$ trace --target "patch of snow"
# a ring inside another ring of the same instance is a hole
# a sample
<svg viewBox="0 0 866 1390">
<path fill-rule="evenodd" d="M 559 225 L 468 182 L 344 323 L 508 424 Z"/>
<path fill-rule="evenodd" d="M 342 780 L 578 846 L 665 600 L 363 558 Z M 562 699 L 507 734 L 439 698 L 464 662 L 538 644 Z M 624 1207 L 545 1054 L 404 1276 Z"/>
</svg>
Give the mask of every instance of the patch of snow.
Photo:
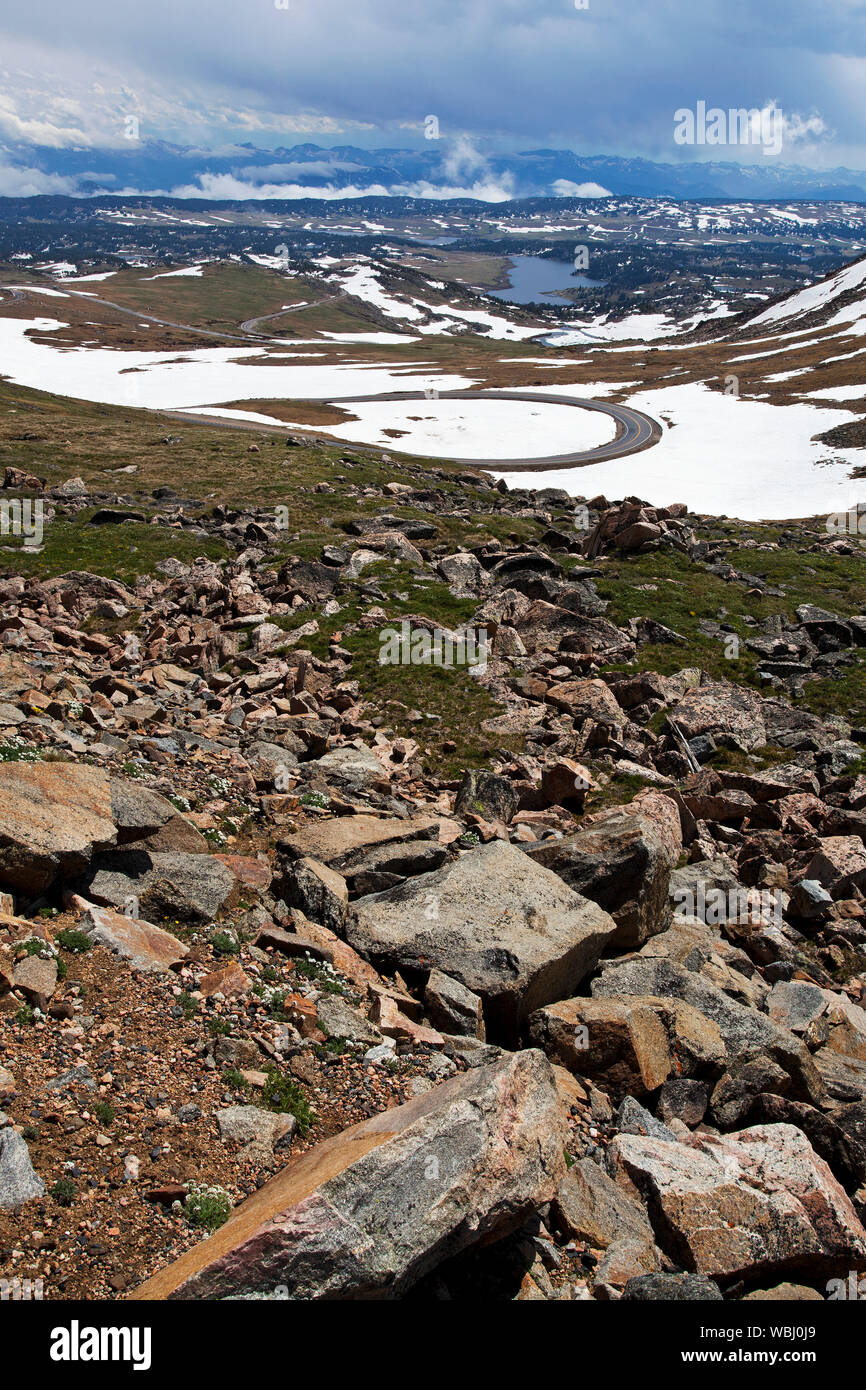
<svg viewBox="0 0 866 1390">
<path fill-rule="evenodd" d="M 681 333 L 685 330 L 662 314 L 634 314 L 615 322 L 607 322 L 606 317 L 602 317 L 585 324 L 571 323 L 542 337 L 540 341 L 551 346 L 587 345 L 594 342 L 603 343 L 632 339 L 643 342 L 647 342 Z"/>
<path fill-rule="evenodd" d="M 323 332 L 320 337 L 337 342 L 351 342 L 389 344 L 399 344 L 419 341 L 417 336 L 399 333 L 379 332 L 360 333 L 344 332 Z"/>
<path fill-rule="evenodd" d="M 572 469 L 502 474 L 509 486 L 533 489 L 561 486 L 574 495 L 590 497 L 602 493 L 613 499 L 635 494 L 657 506 L 683 500 L 695 511 L 750 520 L 793 518 L 845 510 L 859 486 L 849 479 L 849 470 L 859 460 L 856 451 L 831 450 L 811 437 L 852 418 L 849 412 L 824 409 L 806 403 L 778 406 L 712 391 L 697 382 L 632 395 L 626 403 L 665 423 L 664 435 L 658 445 L 633 455 Z M 587 395 L 597 394 L 596 388 L 584 387 Z"/>
<path fill-rule="evenodd" d="M 116 275 L 118 271 L 114 270 L 106 272 L 70 277 L 65 282 L 71 284 L 78 284 L 88 282 L 96 282 L 106 280 Z"/>
<path fill-rule="evenodd" d="M 517 401 L 484 399 L 468 401 L 441 399 L 435 400 L 345 403 L 359 419 L 344 424 L 325 427 L 328 434 L 357 443 L 392 447 L 397 450 L 425 456 L 474 459 L 533 458 L 593 448 L 611 441 L 616 434 L 613 418 L 600 412 L 540 402 L 537 406 Z M 385 432 L 390 429 L 405 431 L 396 438 Z"/>
<path fill-rule="evenodd" d="M 167 272 L 161 272 L 155 275 L 143 278 L 149 281 L 162 278 L 202 277 L 203 263 Z"/>
<path fill-rule="evenodd" d="M 387 364 L 346 363 L 311 365 L 270 364 L 264 346 L 190 349 L 181 356 L 176 352 L 49 346 L 26 336 L 30 328 L 49 334 L 69 326 L 48 318 L 29 320 L 0 317 L 0 372 L 15 383 L 78 399 L 155 409 L 176 409 L 243 399 L 322 399 L 406 389 L 406 376 Z M 412 389 L 448 391 L 477 385 L 473 378 L 440 374 L 434 370 L 412 377 Z"/>
<path fill-rule="evenodd" d="M 750 322 L 755 325 L 776 322 L 798 315 L 806 315 L 825 305 L 866 281 L 866 259 L 862 259 L 829 277 L 790 296 L 767 309 Z M 861 307 L 859 313 L 865 312 Z"/>
<path fill-rule="evenodd" d="M 66 298 L 71 297 L 67 293 L 58 291 L 54 289 L 38 285 L 27 285 L 26 287 L 19 285 L 14 286 L 2 286 L 3 289 L 12 290 L 26 288 L 28 292 L 37 293 L 50 297 Z"/>
</svg>

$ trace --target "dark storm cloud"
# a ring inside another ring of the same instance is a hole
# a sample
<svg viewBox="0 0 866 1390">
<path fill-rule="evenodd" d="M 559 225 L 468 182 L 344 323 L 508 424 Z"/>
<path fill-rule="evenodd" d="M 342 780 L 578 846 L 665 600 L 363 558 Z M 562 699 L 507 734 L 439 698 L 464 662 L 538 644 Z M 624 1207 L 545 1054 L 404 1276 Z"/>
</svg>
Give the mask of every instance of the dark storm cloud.
<svg viewBox="0 0 866 1390">
<path fill-rule="evenodd" d="M 213 138 L 224 138 L 233 109 L 256 112 L 264 130 L 275 117 L 320 116 L 334 123 L 329 138 L 339 140 L 342 127 L 358 143 L 358 127 L 369 126 L 364 143 L 406 144 L 430 113 L 438 116 L 443 134 L 464 133 L 519 145 L 568 145 L 585 152 L 637 153 L 662 158 L 683 157 L 672 141 L 673 111 L 702 99 L 710 105 L 760 107 L 770 100 L 805 119 L 817 113 L 835 138 L 837 155 L 866 146 L 866 2 L 858 0 L 789 3 L 767 0 L 588 0 L 589 9 L 577 9 L 573 0 L 288 0 L 288 9 L 271 0 L 161 0 L 121 5 L 103 0 L 40 0 L 30 6 L 13 6 L 2 25 L 14 47 L 33 55 L 30 70 L 82 75 L 103 66 L 125 80 L 144 106 L 154 92 L 151 127 L 168 132 L 175 100 L 174 133 L 196 120 L 199 141 L 211 108 L 222 113 L 212 127 Z M 13 100 L 23 82 L 13 74 L 8 83 Z"/>
</svg>

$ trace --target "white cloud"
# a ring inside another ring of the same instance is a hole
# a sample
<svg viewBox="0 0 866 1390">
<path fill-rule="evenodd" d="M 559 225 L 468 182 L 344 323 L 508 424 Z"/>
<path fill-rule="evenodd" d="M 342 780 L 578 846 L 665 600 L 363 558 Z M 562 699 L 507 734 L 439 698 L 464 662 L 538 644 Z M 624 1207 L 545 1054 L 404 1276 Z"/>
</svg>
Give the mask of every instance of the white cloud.
<svg viewBox="0 0 866 1390">
<path fill-rule="evenodd" d="M 487 173 L 489 167 L 485 156 L 479 152 L 472 141 L 466 135 L 461 135 L 447 148 L 442 163 L 443 170 L 448 180 L 456 180 L 481 173 Z"/>
<path fill-rule="evenodd" d="M 0 160 L 0 196 L 11 197 L 27 197 L 50 194 L 74 196 L 78 191 L 78 179 L 49 173 L 24 166 L 15 166 Z"/>
<path fill-rule="evenodd" d="M 80 127 L 60 126 L 46 119 L 30 119 L 19 115 L 15 102 L 8 93 L 0 93 L 0 133 L 15 141 L 52 148 L 66 148 L 91 144 L 89 138 Z"/>
<path fill-rule="evenodd" d="M 506 201 L 513 197 L 513 180 L 509 174 L 499 179 L 493 177 L 468 185 L 439 185 L 423 180 L 407 183 L 336 186 L 332 184 L 325 186 L 291 183 L 254 183 L 231 174 L 200 173 L 196 182 L 177 186 L 170 190 L 170 196 L 178 198 L 199 198 L 229 200 L 271 199 L 276 200 L 322 199 L 333 200 L 369 197 L 400 196 L 441 200 L 463 198 L 493 203 Z"/>
<path fill-rule="evenodd" d="M 576 183 L 567 179 L 558 179 L 552 185 L 553 191 L 557 196 L 583 198 L 598 198 L 612 196 L 611 191 L 596 183 L 592 182 Z"/>
</svg>

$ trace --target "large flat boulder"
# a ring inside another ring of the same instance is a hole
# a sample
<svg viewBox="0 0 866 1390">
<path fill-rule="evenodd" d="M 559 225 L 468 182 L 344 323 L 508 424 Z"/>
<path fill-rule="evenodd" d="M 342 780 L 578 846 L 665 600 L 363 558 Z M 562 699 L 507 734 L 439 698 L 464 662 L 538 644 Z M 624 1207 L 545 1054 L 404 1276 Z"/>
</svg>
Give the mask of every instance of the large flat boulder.
<svg viewBox="0 0 866 1390">
<path fill-rule="evenodd" d="M 718 1026 L 696 1009 L 680 1000 L 647 996 L 591 998 L 580 997 L 551 1004 L 535 1012 L 530 1018 L 530 1035 L 549 1057 L 578 1075 L 592 1077 L 615 1095 L 644 1095 L 657 1089 L 671 1076 L 705 1074 L 715 1078 L 724 1066 L 726 1051 Z"/>
<path fill-rule="evenodd" d="M 768 740 L 763 701 L 755 692 L 746 687 L 714 680 L 688 692 L 671 710 L 671 714 L 688 741 L 706 733 L 713 737 L 733 736 L 747 749 L 763 746 Z"/>
<path fill-rule="evenodd" d="M 17 1211 L 28 1201 L 44 1196 L 46 1190 L 44 1184 L 33 1168 L 26 1142 L 16 1130 L 9 1126 L 0 1130 L 0 1211 Z"/>
<path fill-rule="evenodd" d="M 82 904 L 85 908 L 78 926 L 95 942 L 104 945 L 120 958 L 128 961 L 134 968 L 150 972 L 166 972 L 181 964 L 188 954 L 188 948 L 172 934 L 147 921 L 130 917 L 107 908 Z"/>
<path fill-rule="evenodd" d="M 638 1189 L 645 1200 L 658 1242 L 671 1258 L 695 1272 L 715 1278 L 761 1277 L 803 1270 L 816 1277 L 841 1269 L 860 1266 L 866 1261 L 866 1234 L 848 1196 L 799 1129 L 789 1124 L 756 1126 L 731 1135 L 693 1137 L 689 1145 L 639 1135 L 619 1134 L 609 1148 L 608 1163 L 615 1176 Z"/>
<path fill-rule="evenodd" d="M 34 895 L 47 890 L 58 878 L 71 878 L 85 871 L 94 849 L 106 848 L 116 842 L 109 779 L 103 770 L 85 764 L 50 762 L 29 763 L 13 762 L 0 764 L 0 885 Z"/>
<path fill-rule="evenodd" d="M 419 978 L 437 968 L 482 998 L 488 1039 L 513 1043 L 526 1016 L 540 1006 L 574 994 L 579 983 L 593 968 L 618 929 L 608 913 L 575 893 L 555 874 L 538 865 L 511 844 L 494 841 L 429 874 L 421 875 L 391 889 L 355 901 L 345 928 L 351 945 L 374 962 Z"/>
<path fill-rule="evenodd" d="M 97 856 L 82 885 L 86 896 L 97 903 L 152 921 L 168 920 L 196 924 L 213 921 L 222 907 L 230 904 L 236 894 L 238 880 L 228 867 L 214 856 L 197 854 L 152 852 L 144 849 L 129 848 Z M 130 913 L 130 899 L 136 900 Z"/>
<path fill-rule="evenodd" d="M 634 948 L 669 925 L 671 914 L 668 898 L 670 875 L 683 849 L 679 812 L 673 800 L 660 792 L 647 791 L 625 806 L 613 807 L 587 819 L 575 834 L 527 847 L 524 852 L 537 863 L 557 873 L 571 888 L 604 908 L 616 920 L 618 930 L 612 947 L 624 951 Z"/>
<path fill-rule="evenodd" d="M 311 823 L 295 833 L 278 842 L 278 851 L 291 859 L 308 857 L 341 871 L 371 848 L 396 841 L 438 840 L 441 817 L 421 815 L 404 819 L 359 814 L 354 816 L 341 816 Z"/>
<path fill-rule="evenodd" d="M 741 1057 L 748 1063 L 766 1061 L 787 1077 L 786 1088 L 791 1098 L 821 1105 L 826 1099 L 820 1075 L 810 1054 L 801 1040 L 762 1013 L 739 1003 L 703 975 L 664 957 L 645 957 L 610 965 L 592 984 L 592 997 L 651 996 L 682 1000 L 717 1025 L 727 1051 L 729 1068 Z M 749 1088 L 753 1096 L 767 1088 L 758 1069 L 750 1075 L 741 1075 L 739 1100 L 744 1113 L 750 1102 Z M 726 1113 L 731 1117 L 730 1102 Z"/>
<path fill-rule="evenodd" d="M 223 1298 L 244 1293 L 272 1294 L 281 1285 L 292 1300 L 396 1299 L 436 1265 L 471 1246 L 486 1244 L 511 1233 L 539 1206 L 553 1198 L 563 1176 L 565 1129 L 552 1071 L 543 1054 L 531 1050 L 509 1055 L 489 1066 L 472 1069 L 401 1106 L 371 1118 L 322 1143 L 294 1161 L 238 1207 L 222 1228 L 142 1285 L 132 1297 L 139 1300 Z"/>
</svg>

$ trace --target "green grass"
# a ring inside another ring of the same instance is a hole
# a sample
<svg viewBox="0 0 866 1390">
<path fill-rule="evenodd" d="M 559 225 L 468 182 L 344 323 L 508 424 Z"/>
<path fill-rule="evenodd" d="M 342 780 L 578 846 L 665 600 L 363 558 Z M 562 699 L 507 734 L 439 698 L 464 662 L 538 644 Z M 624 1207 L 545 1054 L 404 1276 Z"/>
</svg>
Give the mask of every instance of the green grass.
<svg viewBox="0 0 866 1390">
<path fill-rule="evenodd" d="M 64 928 L 55 935 L 56 944 L 65 950 L 75 954 L 81 954 L 91 951 L 93 943 L 87 934 L 75 928 Z"/>
<path fill-rule="evenodd" d="M 796 607 L 808 602 L 849 617 L 866 606 L 866 558 L 826 556 L 786 549 L 775 551 L 732 550 L 728 558 L 737 569 L 765 580 L 772 587 L 784 590 L 781 595 L 749 593 L 746 583 L 726 582 L 677 552 L 665 551 L 605 562 L 603 577 L 596 582 L 600 595 L 610 601 L 606 616 L 620 626 L 633 617 L 647 616 L 665 624 L 686 639 L 686 646 L 673 643 L 641 645 L 634 663 L 609 667 L 601 674 L 651 669 L 667 676 L 687 666 L 699 667 L 714 678 L 748 685 L 769 696 L 776 688 L 757 674 L 762 659 L 746 649 L 746 639 L 758 633 L 745 619 L 780 615 L 796 623 Z M 806 680 L 802 700 L 797 703 L 819 715 L 843 714 L 857 724 L 866 724 L 866 651 L 852 649 L 851 663 L 830 679 Z M 728 625 L 741 640 L 738 658 L 726 658 L 723 638 L 706 637 L 697 627 L 702 618 Z M 784 527 L 757 529 L 757 533 L 764 540 L 773 540 Z M 737 535 L 751 533 L 730 525 Z"/>
<path fill-rule="evenodd" d="M 153 271 L 121 271 L 99 288 L 107 300 L 173 321 L 235 333 L 241 321 L 278 311 L 283 305 L 320 296 L 321 289 L 304 280 L 279 277 L 263 268 L 222 262 L 217 266 L 206 266 L 200 277 L 151 278 Z"/>
<path fill-rule="evenodd" d="M 239 944 L 235 938 L 226 932 L 217 932 L 211 938 L 211 945 L 216 953 L 223 955 L 234 955 L 238 953 L 239 949 Z"/>
<path fill-rule="evenodd" d="M 247 1083 L 240 1070 L 233 1068 L 226 1068 L 222 1074 L 222 1079 L 226 1086 L 234 1090 L 247 1090 Z"/>
<path fill-rule="evenodd" d="M 268 1079 L 262 1092 L 262 1100 L 266 1108 L 277 1113 L 291 1114 L 296 1119 L 300 1136 L 305 1137 L 314 1123 L 316 1118 L 304 1092 L 298 1083 L 291 1078 L 282 1074 L 275 1068 L 271 1068 L 268 1073 Z"/>
<path fill-rule="evenodd" d="M 40 955 L 43 951 L 47 949 L 47 943 L 40 938 L 33 937 L 16 944 L 17 951 L 23 949 L 27 956 L 33 956 Z"/>
<path fill-rule="evenodd" d="M 232 1209 L 231 1197 L 226 1190 L 216 1185 L 208 1186 L 190 1183 L 184 1205 L 184 1214 L 191 1225 L 213 1232 L 223 1225 L 228 1218 Z"/>
<path fill-rule="evenodd" d="M 351 678 L 359 681 L 365 697 L 387 721 L 387 726 L 396 736 L 411 737 L 419 743 L 428 771 L 452 778 L 466 767 L 486 766 L 494 752 L 513 743 L 500 734 L 486 734 L 481 727 L 482 721 L 501 715 L 502 708 L 464 667 L 445 668 L 432 665 L 380 665 L 380 631 L 387 627 L 399 628 L 402 618 L 413 613 L 428 618 L 450 631 L 467 623 L 477 605 L 475 600 L 456 599 L 445 584 L 435 581 L 417 582 L 408 566 L 382 561 L 366 570 L 359 584 L 354 585 L 355 594 L 341 595 L 342 611 L 329 619 L 319 618 L 319 631 L 300 644 L 315 656 L 327 660 L 330 644 L 339 633 L 341 647 L 352 654 Z M 360 588 L 373 576 L 388 596 L 383 604 L 389 618 L 374 628 L 353 628 L 373 600 L 361 600 Z M 303 609 L 290 617 L 293 627 L 310 620 L 311 610 Z M 435 714 L 437 718 L 418 721 L 410 717 L 413 711 Z M 445 742 L 456 744 L 455 749 L 442 749 Z"/>
<path fill-rule="evenodd" d="M 217 561 L 227 554 L 227 547 L 219 539 L 195 537 L 175 529 L 132 522 L 116 525 L 89 525 L 94 509 L 83 510 L 71 518 L 59 517 L 45 524 L 43 552 L 35 555 L 19 548 L 0 550 L 0 573 L 52 577 L 76 570 L 84 570 L 132 585 L 139 576 L 151 574 L 159 561 L 171 557 L 188 564 L 201 555 Z"/>
</svg>

